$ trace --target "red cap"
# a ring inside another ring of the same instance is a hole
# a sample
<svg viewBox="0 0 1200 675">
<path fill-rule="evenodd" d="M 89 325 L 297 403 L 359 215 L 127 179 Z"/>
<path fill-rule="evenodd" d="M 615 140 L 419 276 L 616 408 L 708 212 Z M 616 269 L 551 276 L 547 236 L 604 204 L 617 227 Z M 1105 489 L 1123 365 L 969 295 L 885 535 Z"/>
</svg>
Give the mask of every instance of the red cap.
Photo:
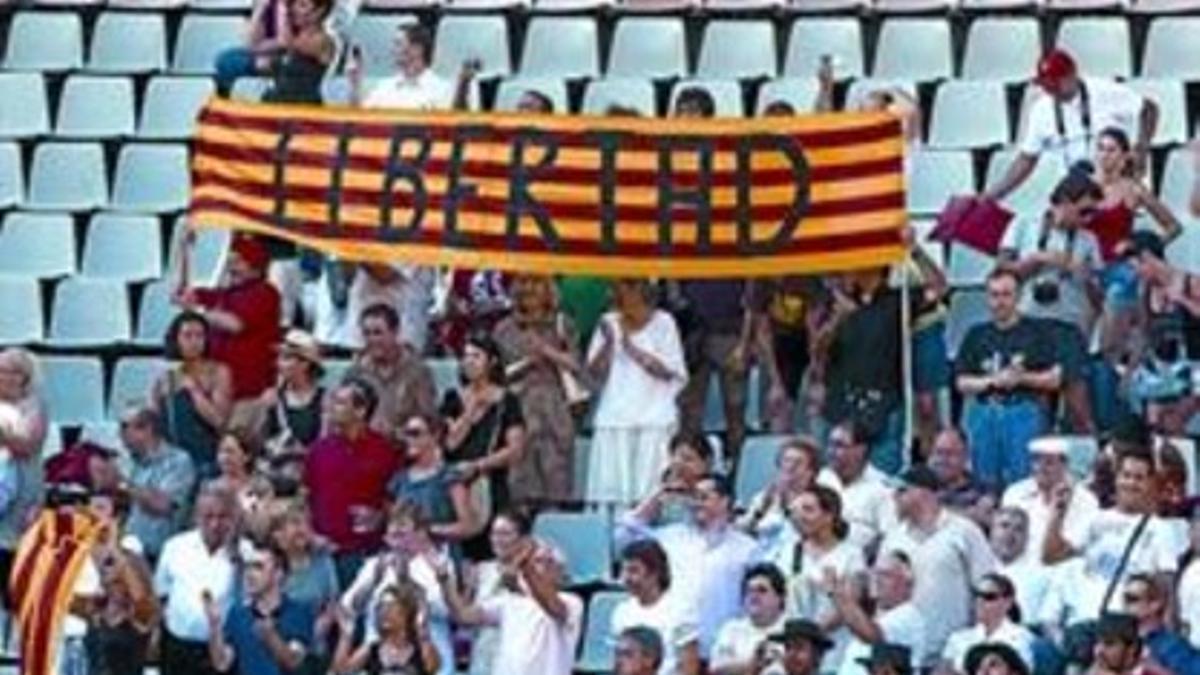
<svg viewBox="0 0 1200 675">
<path fill-rule="evenodd" d="M 231 250 L 253 268 L 259 270 L 264 270 L 269 263 L 269 251 L 259 238 L 245 234 L 235 234 L 231 244 Z"/>
<path fill-rule="evenodd" d="M 1054 89 L 1065 79 L 1076 76 L 1077 71 L 1075 61 L 1066 51 L 1055 49 L 1046 53 L 1039 61 L 1035 78 L 1035 82 L 1045 89 Z"/>
</svg>

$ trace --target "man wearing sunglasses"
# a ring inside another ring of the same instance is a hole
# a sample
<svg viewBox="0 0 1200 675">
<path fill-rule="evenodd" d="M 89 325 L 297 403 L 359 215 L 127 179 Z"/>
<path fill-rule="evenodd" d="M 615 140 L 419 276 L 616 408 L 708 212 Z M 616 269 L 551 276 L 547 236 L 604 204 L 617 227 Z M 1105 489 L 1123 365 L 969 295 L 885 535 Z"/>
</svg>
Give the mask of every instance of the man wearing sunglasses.
<svg viewBox="0 0 1200 675">
<path fill-rule="evenodd" d="M 1131 575 L 1124 586 L 1123 599 L 1125 610 L 1136 619 L 1140 637 L 1154 662 L 1176 673 L 1200 673 L 1200 651 L 1166 624 L 1167 603 L 1165 594 L 1155 578 L 1150 574 L 1139 573 Z"/>
</svg>

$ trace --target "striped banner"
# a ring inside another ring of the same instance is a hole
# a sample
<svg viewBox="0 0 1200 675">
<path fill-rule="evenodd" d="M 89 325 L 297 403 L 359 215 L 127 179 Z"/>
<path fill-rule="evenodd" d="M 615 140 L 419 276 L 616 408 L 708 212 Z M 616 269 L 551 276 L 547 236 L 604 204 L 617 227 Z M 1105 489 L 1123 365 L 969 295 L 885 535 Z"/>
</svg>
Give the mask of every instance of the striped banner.
<svg viewBox="0 0 1200 675">
<path fill-rule="evenodd" d="M 900 122 L 886 114 L 846 114 L 757 119 L 691 120 L 414 112 L 261 105 L 214 99 L 201 112 L 196 136 L 190 217 L 194 225 L 225 227 L 280 237 L 349 259 L 408 262 L 539 273 L 690 278 L 814 273 L 888 264 L 902 258 L 901 229 L 906 221 Z"/>
<path fill-rule="evenodd" d="M 17 550 L 8 582 L 19 628 L 21 675 L 54 675 L 62 626 L 72 600 L 76 580 L 102 529 L 100 521 L 85 509 L 60 508 L 44 511 L 35 523 L 23 536 Z"/>
</svg>

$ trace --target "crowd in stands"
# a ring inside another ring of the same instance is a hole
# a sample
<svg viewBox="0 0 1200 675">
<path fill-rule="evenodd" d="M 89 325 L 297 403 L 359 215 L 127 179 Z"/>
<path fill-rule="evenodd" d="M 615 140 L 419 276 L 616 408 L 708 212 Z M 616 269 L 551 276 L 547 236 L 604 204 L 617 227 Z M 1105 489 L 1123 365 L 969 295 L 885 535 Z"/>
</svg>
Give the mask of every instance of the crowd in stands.
<svg viewBox="0 0 1200 675">
<path fill-rule="evenodd" d="M 1200 499 L 1195 493 L 1195 447 L 1173 440 L 1193 434 L 1200 405 L 1189 364 L 1200 359 L 1200 279 L 1166 263 L 1165 247 L 1183 226 L 1140 180 L 1158 116 L 1154 102 L 1117 83 L 1079 76 L 1070 55 L 1055 50 L 1038 65 L 1036 99 L 1016 159 L 985 199 L 1000 200 L 1030 176 L 1038 162 L 1062 162 L 1066 169 L 1036 222 L 1012 224 L 986 285 L 987 318 L 969 328 L 952 359 L 946 337 L 948 281 L 910 231 L 903 274 L 875 268 L 819 277 L 677 281 L 540 276 L 347 261 L 243 234 L 233 236 L 220 286 L 201 289 L 183 269 L 163 347 L 171 365 L 138 400 L 121 401 L 119 447 L 73 447 L 86 460 L 78 495 L 41 460 L 49 425 L 34 354 L 18 347 L 0 354 L 0 578 L 7 578 L 21 533 L 46 499 L 74 500 L 105 520 L 105 535 L 79 576 L 57 658 L 64 675 L 131 675 L 153 662 L 164 675 L 308 673 L 566 675 L 577 669 L 582 642 L 598 636 L 618 675 L 1060 675 L 1200 675 Z M 216 66 L 223 92 L 244 74 L 269 75 L 268 103 L 320 103 L 323 75 L 345 50 L 352 104 L 373 108 L 442 109 L 464 106 L 480 65 L 469 60 L 453 82 L 429 69 L 433 35 L 419 24 L 403 25 L 396 36 L 396 75 L 365 86 L 360 53 L 337 33 L 334 0 L 258 0 L 244 47 L 222 53 Z M 617 563 L 593 581 L 573 578 L 564 540 L 534 534 L 540 514 L 600 514 Z M 755 494 L 737 495 L 756 428 L 775 433 L 771 474 Z M 858 104 L 919 125 L 919 107 L 903 91 L 880 90 Z M 703 89 L 685 89 L 674 103 L 677 117 L 713 117 L 714 101 Z M 440 394 L 428 356 L 458 359 L 459 384 Z M 527 114 L 554 114 L 549 98 L 529 90 L 517 104 Z M 574 485 L 578 435 L 590 434 L 584 485 Z M 720 398 L 725 430 L 706 434 L 706 403 Z M 819 109 L 833 109 L 829 64 L 822 64 Z M 329 353 L 351 351 L 348 368 L 331 374 Z M 761 385 L 761 420 L 750 416 Z M 794 114 L 778 101 L 766 113 Z"/>
</svg>

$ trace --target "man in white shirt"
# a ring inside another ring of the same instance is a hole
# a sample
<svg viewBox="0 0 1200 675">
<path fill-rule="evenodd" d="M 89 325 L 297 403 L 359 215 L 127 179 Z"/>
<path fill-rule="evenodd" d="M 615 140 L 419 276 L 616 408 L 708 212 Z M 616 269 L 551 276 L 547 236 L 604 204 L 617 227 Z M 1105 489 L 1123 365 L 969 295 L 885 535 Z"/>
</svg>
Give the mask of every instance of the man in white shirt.
<svg viewBox="0 0 1200 675">
<path fill-rule="evenodd" d="M 621 580 L 630 596 L 616 606 L 610 619 L 610 635 L 615 639 L 628 629 L 638 626 L 645 626 L 655 630 L 662 640 L 663 649 L 659 671 L 660 675 L 699 675 L 701 667 L 698 642 L 698 632 L 693 609 L 678 602 L 678 596 L 668 592 L 671 585 L 671 572 L 666 553 L 658 542 L 652 539 L 644 539 L 631 542 L 621 552 Z"/>
<path fill-rule="evenodd" d="M 436 74 L 429 66 L 433 48 L 433 34 L 426 26 L 413 23 L 399 25 L 394 46 L 397 74 L 379 81 L 364 98 L 362 94 L 363 78 L 360 61 L 352 52 L 348 75 L 350 82 L 352 104 L 370 108 L 389 108 L 413 110 L 425 110 L 448 109 L 454 105 L 456 96 L 454 85 Z"/>
<path fill-rule="evenodd" d="M 1040 556 L 1027 556 L 1029 538 L 1029 517 L 1018 507 L 1006 506 L 1000 508 L 994 515 L 989 538 L 993 551 L 1001 564 L 999 571 L 1014 583 L 1017 605 L 1021 611 L 1025 625 L 1033 625 L 1041 615 L 1041 609 L 1048 591 L 1051 577 L 1048 569 L 1041 561 Z"/>
<path fill-rule="evenodd" d="M 855 636 L 847 647 L 838 675 L 867 675 L 862 660 L 871 655 L 874 650 L 884 644 L 901 646 L 909 651 L 910 667 L 914 672 L 919 669 L 925 653 L 926 621 L 912 601 L 915 578 L 911 562 L 907 555 L 898 550 L 878 557 L 872 570 L 869 590 L 875 601 L 875 615 L 869 615 L 859 602 L 861 596 L 858 586 L 853 579 L 841 579 L 835 584 L 833 598 L 845 624 Z"/>
<path fill-rule="evenodd" d="M 477 605 L 472 605 L 463 599 L 454 585 L 448 564 L 438 570 L 437 575 L 453 617 L 460 623 L 471 625 L 491 625 L 500 627 L 493 675 L 526 675 L 533 673 L 548 675 L 570 675 L 574 664 L 575 650 L 582 629 L 583 603 L 576 595 L 560 591 L 565 561 L 562 552 L 543 542 L 528 541 L 521 544 L 513 566 L 520 571 L 520 584 L 518 590 L 502 592 Z"/>
<path fill-rule="evenodd" d="M 738 614 L 741 604 L 741 581 L 756 549 L 755 541 L 732 525 L 733 492 L 730 482 L 723 475 L 709 474 L 698 482 L 692 507 L 692 522 L 672 524 L 653 529 L 633 513 L 627 514 L 617 525 L 615 534 L 618 547 L 637 539 L 652 538 L 658 541 L 666 552 L 670 563 L 673 590 L 682 604 L 694 608 L 698 617 L 700 654 L 702 659 L 707 658 L 719 627 Z"/>
<path fill-rule="evenodd" d="M 820 471 L 816 481 L 838 492 L 842 499 L 842 515 L 850 526 L 849 541 L 864 550 L 869 550 L 896 522 L 892 488 L 887 487 L 885 475 L 868 462 L 869 446 L 851 421 L 836 425 L 831 431 L 828 439 L 829 465 Z"/>
<path fill-rule="evenodd" d="M 881 553 L 900 551 L 908 556 L 916 573 L 913 601 L 927 621 L 927 639 L 923 665 L 931 665 L 937 658 L 951 633 L 969 625 L 971 619 L 972 591 L 985 575 L 997 568 L 997 562 L 982 531 L 971 521 L 942 507 L 937 496 L 941 484 L 930 468 L 918 464 L 900 476 L 904 486 L 897 492 L 896 499 L 900 524 L 885 536 L 880 549 Z"/>
<path fill-rule="evenodd" d="M 1002 506 L 1020 509 L 1027 516 L 1028 524 L 1027 544 L 1020 559 L 1022 563 L 1042 562 L 1045 537 L 1056 506 L 1061 501 L 1065 506 L 1063 517 L 1063 532 L 1068 541 L 1080 546 L 1100 509 L 1097 498 L 1085 485 L 1074 485 L 1068 471 L 1068 456 L 1071 440 L 1065 437 L 1046 436 L 1032 440 L 1028 446 L 1032 461 L 1033 475 L 1010 486 L 1002 497 Z M 1022 605 L 1024 612 L 1031 613 L 1036 609 Z"/>
<path fill-rule="evenodd" d="M 618 637 L 614 651 L 614 675 L 654 675 L 659 672 L 664 650 L 662 638 L 654 629 L 644 626 L 636 626 L 624 630 Z"/>
<path fill-rule="evenodd" d="M 165 599 L 163 604 L 164 632 L 162 638 L 162 672 L 174 675 L 210 675 L 216 672 L 210 664 L 208 646 L 210 635 L 209 619 L 204 607 L 210 602 L 223 615 L 231 605 L 237 570 L 236 558 L 249 549 L 239 552 L 236 531 L 238 519 L 237 497 L 231 490 L 217 483 L 210 483 L 201 488 L 195 507 L 196 528 L 177 535 L 166 542 L 159 559 L 154 582 L 157 594 Z"/>
<path fill-rule="evenodd" d="M 1137 140 L 1134 149 L 1138 166 L 1144 171 L 1151 141 L 1158 124 L 1159 111 L 1156 103 L 1138 94 L 1128 87 L 1108 80 L 1080 77 L 1074 59 L 1064 51 L 1056 49 L 1049 52 L 1040 60 L 1034 81 L 1044 92 L 1030 107 L 1023 137 L 1019 143 L 1018 153 L 1003 177 L 984 194 L 987 199 L 1001 200 L 1018 188 L 1032 173 L 1042 155 L 1049 152 L 1051 161 L 1061 162 L 1064 172 L 1078 161 L 1090 158 L 1097 133 L 1106 127 L 1118 127 Z"/>
<path fill-rule="evenodd" d="M 774 564 L 760 563 L 747 570 L 742 586 L 745 616 L 732 619 L 723 625 L 717 635 L 709 665 L 709 674 L 714 675 L 748 675 L 753 672 L 756 652 L 771 635 L 783 631 L 784 615 L 784 598 L 787 582 L 782 573 Z"/>
</svg>

